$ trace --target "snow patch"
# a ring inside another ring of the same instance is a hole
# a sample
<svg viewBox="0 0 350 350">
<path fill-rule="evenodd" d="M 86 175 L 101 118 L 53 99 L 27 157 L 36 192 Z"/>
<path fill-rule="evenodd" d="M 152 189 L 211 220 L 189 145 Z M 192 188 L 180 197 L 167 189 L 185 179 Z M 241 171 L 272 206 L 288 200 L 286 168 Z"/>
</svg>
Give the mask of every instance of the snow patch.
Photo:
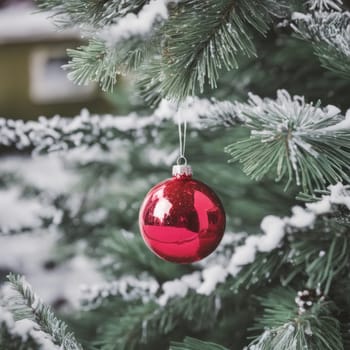
<svg viewBox="0 0 350 350">
<path fill-rule="evenodd" d="M 346 112 L 345 119 L 336 124 L 323 129 L 323 130 L 328 131 L 334 131 L 345 130 L 349 130 L 350 128 L 350 109 Z"/>
<path fill-rule="evenodd" d="M 118 21 L 118 22 L 100 33 L 99 36 L 111 45 L 114 45 L 120 41 L 137 35 L 144 36 L 150 33 L 157 21 L 165 21 L 168 17 L 168 13 L 167 4 L 171 1 L 167 0 L 151 0 L 148 4 L 144 5 L 139 14 L 129 13 Z"/>
<path fill-rule="evenodd" d="M 291 226 L 297 228 L 303 228 L 312 226 L 316 218 L 316 214 L 313 212 L 307 209 L 305 209 L 299 206 L 292 207 L 292 211 L 293 215 L 285 221 Z"/>
<path fill-rule="evenodd" d="M 89 284 L 102 282 L 102 278 L 93 262 L 85 256 L 78 256 L 59 265 L 55 268 L 50 270 L 45 269 L 45 263 L 52 261 L 52 252 L 57 243 L 57 235 L 48 233 L 33 233 L 31 234 L 16 235 L 15 237 L 9 236 L 0 237 L 0 267 L 26 276 L 33 287 L 43 299 L 47 303 L 51 304 L 60 299 L 66 299 L 71 306 L 78 307 L 80 303 L 80 292 L 78 286 L 84 284 Z"/>
<path fill-rule="evenodd" d="M 276 248 L 280 243 L 285 233 L 285 224 L 284 220 L 283 220 L 278 217 L 269 215 L 262 220 L 261 227 L 265 235 L 261 236 L 258 242 L 257 246 L 259 251 L 264 252 L 268 252 Z"/>
<path fill-rule="evenodd" d="M 41 223 L 40 217 L 43 213 L 44 209 L 40 203 L 36 199 L 22 198 L 20 189 L 16 187 L 17 188 L 11 188 L 7 190 L 0 190 L 0 223 L 2 231 L 6 232 L 7 230 L 14 229 L 19 229 L 22 227 L 39 227 Z"/>
<path fill-rule="evenodd" d="M 176 280 L 165 282 L 162 286 L 163 294 L 159 297 L 158 302 L 159 304 L 163 306 L 167 304 L 167 303 L 170 298 L 179 297 L 185 297 L 188 291 L 189 287 L 185 282 L 179 279 L 174 279 Z"/>
<path fill-rule="evenodd" d="M 16 321 L 11 313 L 4 309 L 0 307 L 0 324 L 4 322 L 9 333 L 13 335 L 21 338 L 24 343 L 30 338 L 31 338 L 39 345 L 41 350 L 60 350 L 61 348 L 54 344 L 50 335 L 41 331 L 39 325 L 35 322 L 28 319 L 24 319 Z"/>
<path fill-rule="evenodd" d="M 343 184 L 339 183 L 335 185 L 331 185 L 329 188 L 331 193 L 330 196 L 330 201 L 335 204 L 341 205 L 345 205 L 350 211 L 350 203 L 349 186 L 344 186 Z"/>
<path fill-rule="evenodd" d="M 68 192 L 77 180 L 77 176 L 68 170 L 62 157 L 56 154 L 52 154 L 45 156 L 36 156 L 30 157 L 18 156 L 2 157 L 0 164 L 0 172 L 4 172 L 13 173 L 21 177 L 25 182 L 43 190 L 48 190 L 56 192 Z"/>
<path fill-rule="evenodd" d="M 217 285 L 217 284 L 222 283 L 225 281 L 228 274 L 227 270 L 222 266 L 218 265 L 214 265 L 204 270 L 202 274 L 204 282 L 201 284 L 199 288 L 197 288 L 197 292 L 198 294 L 209 295 L 214 291 Z"/>
</svg>

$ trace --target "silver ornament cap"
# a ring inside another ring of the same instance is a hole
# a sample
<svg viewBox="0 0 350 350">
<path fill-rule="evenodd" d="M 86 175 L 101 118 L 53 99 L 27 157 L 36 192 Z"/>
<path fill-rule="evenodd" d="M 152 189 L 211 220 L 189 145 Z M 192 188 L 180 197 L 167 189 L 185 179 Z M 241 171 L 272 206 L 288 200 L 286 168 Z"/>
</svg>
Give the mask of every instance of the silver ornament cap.
<svg viewBox="0 0 350 350">
<path fill-rule="evenodd" d="M 173 165 L 172 170 L 172 175 L 175 176 L 191 176 L 193 175 L 192 168 L 191 166 L 186 164 L 182 165 L 180 165 L 176 164 L 178 165 Z"/>
</svg>

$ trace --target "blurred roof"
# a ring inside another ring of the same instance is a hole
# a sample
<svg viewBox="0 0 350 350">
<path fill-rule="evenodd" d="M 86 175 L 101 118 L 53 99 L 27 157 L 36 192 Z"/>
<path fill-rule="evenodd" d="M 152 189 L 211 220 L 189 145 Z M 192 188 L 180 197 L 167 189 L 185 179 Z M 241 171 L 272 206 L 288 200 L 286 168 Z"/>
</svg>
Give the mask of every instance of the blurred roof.
<svg viewBox="0 0 350 350">
<path fill-rule="evenodd" d="M 32 5 L 30 1 L 18 1 L 4 2 L 0 0 L 0 44 L 4 43 L 21 42 L 28 42 L 49 39 L 79 38 L 78 31 L 72 29 L 62 30 L 59 29 L 55 26 L 50 18 L 50 13 L 44 12 L 40 12 Z"/>
</svg>

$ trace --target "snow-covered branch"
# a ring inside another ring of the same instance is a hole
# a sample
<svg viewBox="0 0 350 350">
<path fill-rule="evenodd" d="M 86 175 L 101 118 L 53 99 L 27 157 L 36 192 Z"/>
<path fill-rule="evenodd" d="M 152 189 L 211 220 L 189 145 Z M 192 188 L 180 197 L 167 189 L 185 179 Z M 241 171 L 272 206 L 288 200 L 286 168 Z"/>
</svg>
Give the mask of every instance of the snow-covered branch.
<svg viewBox="0 0 350 350">
<path fill-rule="evenodd" d="M 350 125 L 348 115 L 344 117 L 338 108 L 331 105 L 321 108 L 319 102 L 315 104 L 307 103 L 303 97 L 297 96 L 291 96 L 286 90 L 278 90 L 276 101 L 269 98 L 263 99 L 255 95 L 250 94 L 248 103 L 236 103 L 233 112 L 239 117 L 246 118 L 246 125 L 251 131 L 250 137 L 234 143 L 226 147 L 226 151 L 232 156 L 232 161 L 240 161 L 243 165 L 243 169 L 248 175 L 257 180 L 262 179 L 265 175 L 275 172 L 276 180 L 288 179 L 287 187 L 295 177 L 297 185 L 301 185 L 304 191 L 313 192 L 315 188 L 323 189 L 328 182 L 335 183 L 341 181 L 350 181 L 349 173 L 350 169 L 350 154 L 348 150 L 350 133 Z M 345 168 L 339 167 L 340 163 Z"/>
<path fill-rule="evenodd" d="M 346 78 L 350 77 L 349 63 L 350 61 L 350 12 L 346 11 L 344 12 L 315 12 L 312 14 L 294 13 L 292 18 L 295 24 L 291 24 L 293 29 L 302 39 L 309 41 L 313 44 L 314 51 L 326 68 L 339 73 Z"/>
<path fill-rule="evenodd" d="M 146 302 L 155 298 L 156 293 L 159 288 L 158 282 L 153 278 L 146 276 L 142 276 L 138 278 L 134 276 L 125 276 L 117 280 L 110 282 L 106 282 L 96 285 L 90 285 L 92 286 L 85 285 L 81 287 L 81 302 L 82 306 L 86 305 L 88 309 L 99 306 L 105 298 L 119 296 L 126 301 L 139 300 Z"/>
<path fill-rule="evenodd" d="M 12 120 L 0 118 L 0 144 L 7 146 L 15 146 L 19 149 L 34 148 L 36 152 L 41 153 L 59 151 L 64 151 L 82 146 L 91 146 L 99 144 L 103 147 L 107 147 L 109 142 L 119 139 L 126 139 L 141 140 L 149 133 L 156 134 L 157 128 L 161 128 L 164 122 L 171 120 L 177 121 L 181 116 L 181 120 L 185 120 L 195 128 L 202 128 L 216 120 L 225 118 L 227 124 L 242 123 L 243 118 L 230 115 L 229 111 L 234 105 L 227 101 L 219 101 L 194 98 L 189 98 L 177 108 L 177 104 L 162 100 L 157 109 L 149 116 L 140 116 L 135 113 L 125 116 L 101 115 L 92 115 L 86 109 L 81 111 L 80 115 L 73 118 L 65 118 L 58 116 L 49 119 L 41 116 L 37 121 Z"/>
<path fill-rule="evenodd" d="M 18 349 L 24 349 L 26 345 L 33 350 L 32 346 L 36 346 L 36 349 L 45 350 L 59 350 L 60 348 L 54 344 L 50 336 L 41 330 L 39 325 L 35 322 L 33 320 L 27 319 L 18 320 L 16 321 L 13 315 L 5 309 L 0 306 L 0 330 L 3 326 L 5 332 L 0 332 L 0 346 L 5 349 L 18 343 Z M 5 339 L 8 337 L 10 339 Z"/>
<path fill-rule="evenodd" d="M 6 304 L 8 309 L 18 320 L 16 323 L 11 325 L 11 319 L 7 313 L 7 325 L 15 331 L 21 328 L 23 336 L 31 336 L 42 343 L 42 350 L 56 350 L 60 349 L 69 350 L 82 350 L 81 346 L 76 340 L 72 333 L 69 332 L 65 323 L 57 319 L 49 307 L 45 305 L 42 301 L 33 291 L 31 287 L 23 277 L 17 276 L 11 274 L 8 277 L 13 293 L 9 295 L 5 295 L 5 299 L 8 298 Z"/>
<path fill-rule="evenodd" d="M 342 0 L 308 0 L 309 5 L 311 10 L 313 11 L 315 10 L 324 11 L 333 10 L 337 11 L 341 11 L 341 5 L 343 4 Z"/>
<path fill-rule="evenodd" d="M 83 297 L 83 303 L 93 307 L 98 300 L 97 306 L 101 300 L 110 296 L 117 295 L 128 301 L 138 299 L 155 301 L 161 306 L 165 306 L 172 298 L 179 297 L 183 298 L 191 291 L 204 295 L 209 295 L 215 291 L 217 286 L 225 282 L 230 277 L 237 278 L 244 267 L 254 262 L 259 253 L 268 253 L 282 246 L 286 235 L 297 235 L 313 228 L 316 223 L 344 208 L 350 211 L 350 187 L 339 184 L 329 187 L 329 194 L 323 196 L 320 200 L 306 204 L 305 208 L 297 206 L 292 209 L 292 215 L 288 217 L 266 216 L 261 223 L 262 233 L 254 235 L 236 234 L 226 234 L 217 254 L 207 258 L 204 262 L 197 265 L 199 270 L 176 279 L 167 281 L 159 287 L 152 278 L 137 282 L 133 279 L 126 278 L 104 285 L 86 287 Z M 222 254 L 226 247 L 235 251 L 229 255 Z"/>
<path fill-rule="evenodd" d="M 167 5 L 171 2 L 177 2 L 174 0 L 152 0 L 144 6 L 138 13 L 129 13 L 125 16 L 121 18 L 114 24 L 108 27 L 97 35 L 111 45 L 116 45 L 121 40 L 136 36 L 145 36 L 149 34 L 156 23 L 167 21 L 169 15 Z"/>
<path fill-rule="evenodd" d="M 264 218 L 261 224 L 262 234 L 254 235 L 249 235 L 245 240 L 243 244 L 236 246 L 235 251 L 226 263 L 219 260 L 211 262 L 210 266 L 204 267 L 200 273 L 184 276 L 180 279 L 166 282 L 162 287 L 162 293 L 158 300 L 161 305 L 165 305 L 170 298 L 177 296 L 184 297 L 189 290 L 195 290 L 198 294 L 210 295 L 220 283 L 224 283 L 229 276 L 234 277 L 238 276 L 243 267 L 254 262 L 257 254 L 270 252 L 279 247 L 283 244 L 283 240 L 286 235 L 295 235 L 311 228 L 315 225 L 317 221 L 330 214 L 344 207 L 350 210 L 350 187 L 339 184 L 330 187 L 330 194 L 322 196 L 322 199 L 316 202 L 307 204 L 306 208 L 300 207 L 294 207 L 291 216 L 282 218 L 274 216 L 268 216 Z"/>
</svg>

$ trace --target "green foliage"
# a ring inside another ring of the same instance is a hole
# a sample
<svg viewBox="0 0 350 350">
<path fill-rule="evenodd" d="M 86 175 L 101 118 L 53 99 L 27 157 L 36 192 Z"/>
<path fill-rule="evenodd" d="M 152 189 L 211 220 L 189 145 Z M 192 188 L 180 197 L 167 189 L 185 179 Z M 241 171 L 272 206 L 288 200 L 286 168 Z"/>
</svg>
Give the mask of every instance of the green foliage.
<svg viewBox="0 0 350 350">
<path fill-rule="evenodd" d="M 98 39 L 91 39 L 87 45 L 82 46 L 77 49 L 68 49 L 67 52 L 71 59 L 70 62 L 63 67 L 70 71 L 68 75 L 71 80 L 80 85 L 85 85 L 92 81 L 98 81 L 103 91 L 112 91 L 117 82 L 118 77 L 120 74 L 124 75 L 140 66 L 143 61 L 149 45 L 145 45 L 144 41 L 138 40 L 130 40 L 124 43 L 120 48 L 113 50 L 103 41 Z"/>
<path fill-rule="evenodd" d="M 350 75 L 349 65 L 350 61 L 349 51 L 350 47 L 349 40 L 349 34 L 350 18 L 348 12 L 335 12 L 333 13 L 317 12 L 312 15 L 306 16 L 296 20 L 296 24 L 294 27 L 299 36 L 311 43 L 316 55 L 318 56 L 323 66 L 328 69 L 337 73 L 342 77 L 349 79 Z"/>
<path fill-rule="evenodd" d="M 65 26 L 80 25 L 100 27 L 112 24 L 116 17 L 125 15 L 129 13 L 137 12 L 146 2 L 145 0 L 119 1 L 121 0 L 72 0 L 68 1 L 62 0 L 35 0 L 40 10 L 50 10 L 55 12 L 55 19 L 57 24 Z"/>
<path fill-rule="evenodd" d="M 263 286 L 271 284 L 272 281 L 277 278 L 281 280 L 282 284 L 287 284 L 286 276 L 282 272 L 284 267 L 287 262 L 288 256 L 286 250 L 285 252 L 282 247 L 277 254 L 270 254 L 260 253 L 256 258 L 253 264 L 248 265 L 242 268 L 239 274 L 232 280 L 230 285 L 230 289 L 237 293 L 243 290 L 248 289 L 252 289 L 257 286 Z M 292 277 L 296 276 L 295 275 L 295 271 L 292 272 Z"/>
<path fill-rule="evenodd" d="M 61 346 L 63 350 L 81 350 L 82 347 L 76 340 L 73 334 L 68 331 L 66 324 L 56 317 L 49 306 L 45 305 L 32 290 L 23 277 L 17 275 L 11 274 L 7 277 L 11 286 L 17 294 L 16 298 L 12 298 L 11 303 L 7 306 L 14 315 L 16 320 L 28 318 L 31 319 L 37 323 L 42 331 L 50 336 L 54 344 Z"/>
<path fill-rule="evenodd" d="M 286 89 L 292 95 L 296 94 L 305 96 L 306 101 L 316 101 L 322 96 L 323 105 L 332 104 L 344 109 L 348 108 L 348 101 L 347 97 L 348 85 L 348 79 L 341 79 L 337 73 L 327 70 L 320 66 L 318 58 L 313 54 L 313 50 L 309 43 L 290 36 L 282 29 L 269 32 L 266 40 L 255 39 L 258 56 L 250 59 L 242 56 L 239 60 L 239 69 L 228 72 L 220 77 L 217 90 L 206 89 L 205 96 L 214 96 L 220 100 L 230 100 L 245 101 L 249 92 L 266 97 L 274 98 L 278 89 Z"/>
<path fill-rule="evenodd" d="M 302 239 L 291 242 L 291 248 L 296 253 L 292 255 L 292 262 L 294 270 L 304 271 L 308 277 L 306 284 L 307 288 L 314 288 L 319 285 L 327 295 L 331 290 L 332 282 L 341 276 L 344 276 L 349 264 L 350 258 L 348 246 L 349 242 L 348 236 L 349 232 L 349 226 L 341 225 L 333 222 L 327 223 L 322 227 L 317 227 L 311 235 L 308 235 Z M 332 237 L 320 237 L 324 229 L 332 231 Z"/>
<path fill-rule="evenodd" d="M 182 343 L 178 342 L 172 342 L 170 346 L 170 350 L 226 350 L 228 349 L 224 347 L 213 343 L 201 341 L 190 337 L 186 337 Z"/>
<path fill-rule="evenodd" d="M 88 45 L 69 52 L 71 59 L 67 67 L 70 71 L 69 76 L 80 85 L 92 80 L 99 82 L 103 90 L 111 91 L 116 82 L 117 74 L 123 74 L 139 66 L 142 62 L 145 56 L 149 58 L 144 67 L 147 78 L 142 78 L 142 87 L 147 91 L 158 90 L 163 96 L 178 100 L 202 90 L 207 82 L 212 88 L 216 86 L 217 80 L 222 69 L 230 70 L 238 67 L 237 54 L 250 56 L 257 55 L 249 33 L 252 28 L 261 33 L 266 34 L 274 16 L 283 12 L 285 5 L 272 0 L 234 0 L 206 1 L 192 0 L 169 5 L 169 19 L 165 21 L 156 21 L 150 35 L 129 35 L 120 41 L 109 43 L 104 33 L 94 33 Z M 145 1 L 133 1 L 130 6 L 114 1 L 110 4 L 104 1 L 90 1 L 84 6 L 78 1 L 65 2 L 58 0 L 40 1 L 41 9 L 52 9 L 60 20 L 63 14 L 68 14 L 68 19 L 63 23 L 86 23 L 96 28 L 118 25 L 118 19 L 123 18 L 129 13 L 141 14 Z"/>
<path fill-rule="evenodd" d="M 165 25 L 163 31 L 165 42 L 162 47 L 160 64 L 162 68 L 160 86 L 160 90 L 164 96 L 176 99 L 181 99 L 196 92 L 198 87 L 202 91 L 207 80 L 212 89 L 216 87 L 217 80 L 222 69 L 230 70 L 238 67 L 237 52 L 250 56 L 256 55 L 253 43 L 250 38 L 247 24 L 265 35 L 271 21 L 271 14 L 279 7 L 274 1 L 236 0 L 204 1 L 192 0 L 179 5 L 173 12 L 169 20 Z"/>
<path fill-rule="evenodd" d="M 151 302 L 146 304 L 136 304 L 132 305 L 126 310 L 122 314 L 118 311 L 108 317 L 108 321 L 99 337 L 96 345 L 103 350 L 130 350 L 146 348 L 154 346 L 156 348 L 165 348 L 170 336 L 179 333 L 183 335 L 187 332 L 193 333 L 210 329 L 215 325 L 218 314 L 217 305 L 214 296 L 207 297 L 198 295 L 194 293 L 190 293 L 184 298 L 177 298 L 170 300 L 166 306 L 162 307 Z M 109 305 L 111 311 L 112 310 L 113 302 Z"/>
<path fill-rule="evenodd" d="M 156 310 L 155 305 L 149 303 L 145 305 L 132 305 L 129 309 L 125 310 L 125 315 L 117 314 L 115 319 L 109 319 L 109 323 L 104 327 L 103 332 L 100 336 L 100 341 L 96 341 L 96 345 L 102 350 L 129 350 L 136 349 L 140 343 L 143 333 L 143 323 L 149 314 L 151 314 Z"/>
<path fill-rule="evenodd" d="M 30 336 L 25 340 L 19 335 L 15 335 L 9 330 L 5 322 L 0 322 L 0 349 L 13 350 L 40 350 L 41 346 Z M 0 311 L 2 311 L 1 308 Z"/>
<path fill-rule="evenodd" d="M 349 268 L 350 256 L 348 250 L 350 226 L 349 221 L 341 218 L 348 218 L 350 212 L 344 209 L 342 205 L 337 206 L 333 204 L 333 212 L 318 214 L 309 226 L 292 226 L 293 217 L 285 219 L 286 225 L 285 229 L 287 234 L 274 253 L 259 252 L 253 263 L 243 266 L 240 272 L 232 281 L 230 287 L 237 293 L 249 289 L 253 291 L 261 287 L 271 287 L 277 285 L 285 286 L 303 283 L 304 287 L 313 289 L 320 288 L 327 295 L 331 292 L 335 282 L 349 275 Z"/>
<path fill-rule="evenodd" d="M 290 289 L 284 289 L 280 288 L 273 291 L 265 298 L 260 301 L 264 308 L 264 312 L 257 322 L 256 329 L 264 330 L 264 333 L 254 340 L 248 347 L 249 350 L 297 350 L 301 349 L 318 350 L 342 350 L 343 348 L 339 322 L 336 317 L 336 309 L 333 303 L 322 298 L 311 302 L 311 307 L 307 310 L 299 313 L 294 300 L 297 293 Z"/>
<path fill-rule="evenodd" d="M 305 103 L 303 98 L 296 96 L 292 98 L 287 92 L 282 90 L 278 92 L 276 101 L 267 98 L 263 100 L 252 94 L 247 104 L 237 104 L 234 112 L 247 119 L 245 125 L 252 130 L 250 137 L 227 146 L 226 150 L 232 157 L 232 161 L 240 161 L 243 165 L 243 171 L 254 179 L 259 181 L 265 176 L 274 173 L 277 182 L 287 178 L 287 188 L 295 177 L 297 185 L 301 186 L 303 191 L 313 193 L 315 188 L 321 189 L 340 181 L 350 182 L 349 173 L 350 155 L 348 147 L 349 131 L 347 127 L 339 127 L 335 126 L 344 119 L 337 108 L 327 109 L 320 109 L 320 102 L 315 105 Z"/>
<path fill-rule="evenodd" d="M 105 234 L 107 238 L 104 243 L 99 252 L 100 257 L 111 256 L 113 257 L 111 265 L 106 264 L 103 268 L 109 270 L 112 276 L 116 274 L 128 273 L 133 272 L 137 274 L 147 271 L 160 282 L 177 278 L 184 274 L 192 271 L 192 267 L 184 265 L 179 267 L 165 261 L 159 264 L 159 258 L 155 256 L 147 249 L 145 251 L 145 245 L 143 240 L 140 235 L 129 234 L 121 232 L 109 232 Z M 130 256 L 134 257 L 131 261 Z"/>
</svg>

